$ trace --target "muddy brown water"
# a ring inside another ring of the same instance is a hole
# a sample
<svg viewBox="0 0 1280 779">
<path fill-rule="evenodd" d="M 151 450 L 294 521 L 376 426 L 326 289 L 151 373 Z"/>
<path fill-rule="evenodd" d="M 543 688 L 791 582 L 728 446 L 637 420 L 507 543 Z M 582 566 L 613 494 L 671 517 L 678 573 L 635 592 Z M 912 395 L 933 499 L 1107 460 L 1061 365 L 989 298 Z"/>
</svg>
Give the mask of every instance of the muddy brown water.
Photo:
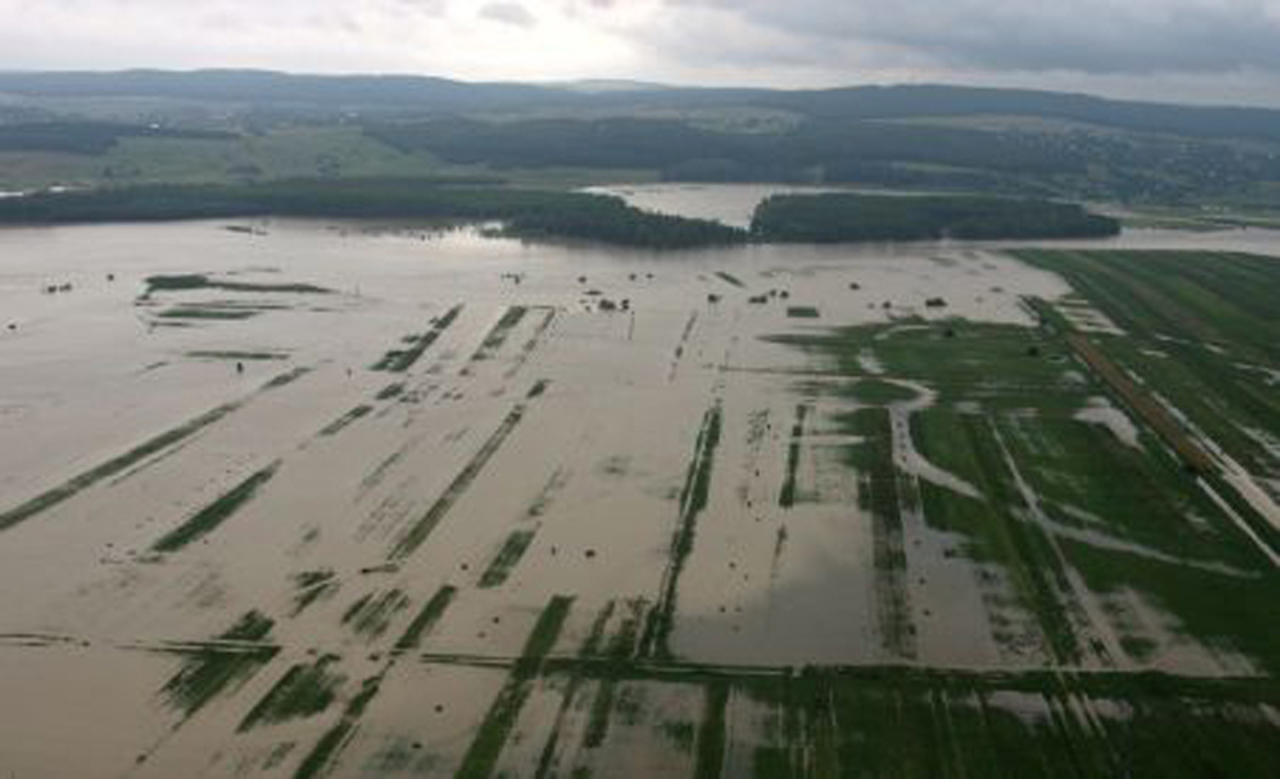
<svg viewBox="0 0 1280 779">
<path fill-rule="evenodd" d="M 910 316 L 1029 324 L 1018 296 L 1058 297 L 1070 291 L 1060 279 L 999 254 L 998 247 L 952 243 L 865 247 L 756 247 L 669 254 L 524 244 L 464 230 L 441 234 L 400 227 L 270 221 L 257 236 L 211 222 L 3 230 L 0 245 L 0 512 L 62 489 L 56 501 L 0 532 L 0 768 L 19 776 L 286 775 L 341 711 L 236 735 L 237 724 L 292 664 L 332 651 L 348 688 L 381 673 L 385 687 L 352 754 L 365 766 L 387 760 L 445 776 L 458 766 L 506 673 L 482 664 L 518 655 L 546 602 L 557 593 L 575 598 L 555 650 L 572 656 L 608 604 L 656 600 L 670 556 L 682 489 L 704 415 L 716 403 L 724 419 L 705 500 L 679 578 L 671 650 L 690 662 L 766 666 L 902 662 L 878 640 L 871 521 L 858 507 L 856 481 L 818 439 L 796 466 L 799 482 L 821 498 L 779 507 L 795 407 L 809 401 L 814 431 L 848 406 L 807 397 L 797 374 L 814 368 L 802 353 L 758 337 Z M 962 560 L 943 559 L 947 540 L 909 516 L 906 524 L 935 583 L 911 593 L 914 604 L 945 616 L 918 632 L 915 663 L 991 669 L 1007 662 L 988 631 L 983 601 L 994 596 Z M 188 721 L 160 693 L 183 665 L 182 645 L 209 640 L 252 609 L 272 617 L 275 659 Z M 155 553 L 155 542 L 278 459 L 281 466 L 250 500 L 180 551 Z M 421 643 L 432 656 L 473 658 L 477 666 L 386 661 L 392 645 L 431 595 L 447 584 L 459 593 Z M 193 272 L 253 284 L 308 283 L 331 293 L 164 291 L 140 301 L 146 276 Z M 624 750 L 593 757 L 602 771 L 640 756 L 659 771 L 687 764 L 641 721 L 619 725 Z M 1168 245 L 1280 251 L 1273 235 L 1246 230 L 1234 236 L 1130 234 L 1105 246 Z M 343 617 L 360 597 L 393 589 L 408 597 L 381 637 L 358 633 Z M 457 305 L 462 309 L 408 370 L 398 374 L 369 367 Z M 235 407 L 214 422 L 105 473 L 102 464 L 227 403 Z M 514 531 L 533 537 L 499 586 L 479 587 L 479 580 Z M 256 309 L 248 319 L 166 318 L 166 307 L 231 302 Z M 336 586 L 295 614 L 296 574 L 331 570 Z M 414 750 L 421 701 L 440 702 L 427 753 Z M 695 706 L 684 691 L 654 683 L 645 695 L 674 712 Z M 1247 668 L 1238 657 L 1211 661 L 1187 647 L 1194 673 Z M 513 305 L 529 308 L 498 338 L 492 354 L 480 349 Z M 397 544 L 430 515 L 436 517 L 410 555 L 397 557 Z M 737 192 L 720 214 L 733 221 L 760 191 Z M 526 705 L 552 712 L 555 698 L 539 685 Z M 319 433 L 364 403 L 373 409 L 326 436 Z M 694 213 L 715 215 L 724 193 L 711 189 Z M 789 301 L 752 305 L 747 297 L 786 289 Z M 818 319 L 788 319 L 786 305 L 813 306 Z M 600 312 L 598 298 L 629 302 L 626 311 Z M 944 312 L 923 305 L 936 294 L 948 299 Z M 500 765 L 522 763 L 516 749 Z M 376 399 L 392 383 L 402 391 Z"/>
</svg>

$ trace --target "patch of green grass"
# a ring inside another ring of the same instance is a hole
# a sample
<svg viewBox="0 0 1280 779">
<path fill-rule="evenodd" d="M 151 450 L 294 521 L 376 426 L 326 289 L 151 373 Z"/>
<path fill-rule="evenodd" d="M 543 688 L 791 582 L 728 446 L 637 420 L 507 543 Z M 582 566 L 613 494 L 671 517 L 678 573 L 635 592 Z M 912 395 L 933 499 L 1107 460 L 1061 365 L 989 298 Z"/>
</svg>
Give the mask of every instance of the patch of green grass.
<svg viewBox="0 0 1280 779">
<path fill-rule="evenodd" d="M 481 589 L 497 587 L 505 583 L 514 567 L 518 564 L 532 542 L 536 534 L 536 529 L 513 531 L 508 537 L 480 578 L 478 585 Z"/>
<path fill-rule="evenodd" d="M 360 691 L 348 701 L 341 719 L 321 736 L 312 749 L 300 763 L 294 774 L 294 779 L 312 779 L 322 775 L 349 741 L 366 709 L 379 692 L 384 677 L 380 675 L 366 679 L 362 684 Z"/>
<path fill-rule="evenodd" d="M 1276 593 L 1280 591 L 1280 574 L 1274 567 L 1247 577 L 1193 568 L 1066 540 L 1063 544 L 1067 557 L 1095 591 L 1106 593 L 1124 589 L 1139 592 L 1177 620 L 1177 630 L 1184 636 L 1223 652 L 1243 654 L 1269 675 L 1280 673 L 1280 628 L 1274 618 Z"/>
<path fill-rule="evenodd" d="M 254 351 L 220 350 L 195 350 L 186 352 L 186 356 L 195 359 L 238 361 L 274 361 L 287 359 L 288 355 L 276 352 Z"/>
<path fill-rule="evenodd" d="M 718 779 L 722 774 L 725 758 L 727 734 L 726 729 L 726 710 L 730 691 L 728 685 L 721 683 L 711 683 L 705 689 L 705 700 L 703 718 L 698 730 L 696 760 L 694 775 L 695 779 Z"/>
<path fill-rule="evenodd" d="M 351 604 L 342 616 L 342 624 L 349 626 L 355 634 L 369 640 L 379 637 L 387 631 L 393 618 L 410 604 L 408 596 L 400 590 L 393 588 L 377 594 L 367 594 Z"/>
<path fill-rule="evenodd" d="M 840 417 L 839 421 L 848 433 L 860 437 L 865 442 L 846 449 L 848 461 L 858 474 L 860 507 L 871 514 L 873 534 L 873 561 L 876 573 L 876 610 L 881 639 L 886 649 L 899 656 L 909 658 L 915 655 L 915 633 L 907 584 L 907 559 L 903 540 L 902 497 L 899 471 L 894 463 L 890 418 L 887 410 L 868 407 Z"/>
<path fill-rule="evenodd" d="M 793 507 L 796 501 L 797 487 L 796 480 L 806 417 L 811 407 L 805 404 L 801 404 L 796 407 L 796 417 L 792 428 L 783 482 L 779 495 L 778 502 L 779 507 L 786 509 Z"/>
<path fill-rule="evenodd" d="M 849 395 L 858 402 L 868 405 L 877 406 L 885 406 L 917 400 L 920 395 L 914 390 L 889 381 L 872 378 L 859 380 L 849 391 Z"/>
<path fill-rule="evenodd" d="M 99 482 L 125 472 L 142 461 L 176 445 L 216 423 L 240 408 L 242 403 L 224 404 L 152 438 L 122 454 L 92 468 L 12 509 L 0 514 L 0 531 L 6 530 L 34 516 L 59 504 Z"/>
<path fill-rule="evenodd" d="M 274 621 L 257 611 L 250 611 L 241 616 L 235 624 L 209 642 L 190 652 L 180 671 L 164 685 L 162 693 L 169 702 L 183 712 L 184 719 L 193 716 L 219 695 L 241 685 L 279 653 L 278 647 L 265 643 L 274 625 Z"/>
<path fill-rule="evenodd" d="M 512 306 L 507 309 L 486 335 L 471 358 L 472 362 L 483 361 L 491 358 L 503 345 L 509 337 L 511 332 L 523 319 L 528 312 L 528 308 L 524 306 Z"/>
<path fill-rule="evenodd" d="M 397 642 L 395 647 L 399 651 L 410 651 L 419 647 L 423 638 L 430 632 L 443 616 L 448 607 L 452 602 L 457 593 L 457 589 L 449 585 L 443 585 L 423 606 Z"/>
<path fill-rule="evenodd" d="M 329 424 L 320 431 L 320 436 L 331 436 L 335 435 L 342 430 L 370 413 L 375 409 L 371 406 L 366 404 L 362 404 L 353 408 L 334 421 Z"/>
<path fill-rule="evenodd" d="M 549 601 L 527 639 L 520 657 L 515 661 L 509 679 L 497 696 L 480 726 L 455 776 L 459 779 L 488 779 L 492 774 L 502 750 L 530 693 L 543 660 L 554 647 L 573 602 L 572 597 L 556 595 Z"/>
<path fill-rule="evenodd" d="M 263 486 L 272 479 L 280 467 L 281 461 L 277 460 L 268 466 L 256 472 L 208 505 L 153 544 L 153 550 L 161 553 L 175 552 L 209 534 L 250 501 Z"/>
<path fill-rule="evenodd" d="M 432 321 L 430 329 L 423 333 L 406 337 L 407 348 L 390 350 L 377 362 L 371 368 L 372 370 L 399 373 L 405 372 L 415 364 L 432 344 L 442 335 L 461 313 L 463 306 L 459 304 L 451 308 L 444 314 Z"/>
<path fill-rule="evenodd" d="M 265 305 L 261 306 L 231 305 L 216 302 L 173 305 L 155 314 L 156 317 L 165 320 L 214 320 L 237 321 L 246 320 L 278 307 Z"/>
<path fill-rule="evenodd" d="M 281 374 L 271 379 L 264 385 L 264 389 L 277 389 L 288 385 L 310 373 L 312 369 L 307 367 L 298 367 Z"/>
<path fill-rule="evenodd" d="M 332 596 L 337 590 L 339 585 L 333 569 L 326 568 L 316 570 L 299 572 L 290 577 L 295 589 L 293 600 L 292 616 L 297 616 L 314 603 Z"/>
<path fill-rule="evenodd" d="M 394 383 L 383 388 L 376 394 L 375 398 L 380 401 L 390 400 L 399 397 L 404 393 L 405 387 L 403 383 Z"/>
<path fill-rule="evenodd" d="M 704 414 L 679 500 L 679 521 L 671 543 L 660 596 L 656 607 L 650 612 L 640 647 L 641 654 L 648 657 L 671 658 L 669 643 L 675 613 L 678 583 L 684 566 L 693 549 L 698 519 L 708 502 L 716 450 L 721 440 L 722 409 L 718 402 Z"/>
<path fill-rule="evenodd" d="M 171 275 L 154 275 L 146 278 L 147 288 L 142 297 L 149 297 L 157 292 L 215 290 L 227 292 L 273 293 L 312 294 L 331 294 L 332 290 L 306 283 L 282 283 L 248 282 L 212 278 L 205 274 L 191 273 Z"/>
<path fill-rule="evenodd" d="M 815 319 L 820 318 L 820 312 L 816 307 L 810 306 L 787 306 L 786 313 L 788 318 Z"/>
<path fill-rule="evenodd" d="M 1280 270 L 1273 258 L 1239 253 L 1186 251 L 1099 251 L 1021 250 L 1014 254 L 1023 261 L 1061 275 L 1125 333 L 1121 336 L 1099 335 L 1090 338 L 1099 350 L 1164 396 L 1203 432 L 1253 473 L 1280 477 L 1280 462 L 1274 452 L 1248 430 L 1277 431 L 1280 427 L 1280 394 L 1275 391 L 1273 375 L 1264 369 L 1280 363 L 1280 321 L 1275 316 L 1274 290 L 1280 285 Z"/>
<path fill-rule="evenodd" d="M 389 553 L 389 558 L 393 560 L 403 559 L 413 553 L 427 538 L 441 520 L 472 484 L 523 418 L 526 409 L 525 405 L 517 405 L 508 414 L 496 429 L 435 502 L 394 544 Z"/>
<path fill-rule="evenodd" d="M 329 653 L 310 663 L 302 663 L 292 666 L 248 713 L 238 726 L 238 732 L 246 732 L 261 726 L 314 716 L 326 710 L 335 698 L 338 689 L 346 679 L 342 675 L 334 674 L 330 669 L 340 658 Z"/>
</svg>

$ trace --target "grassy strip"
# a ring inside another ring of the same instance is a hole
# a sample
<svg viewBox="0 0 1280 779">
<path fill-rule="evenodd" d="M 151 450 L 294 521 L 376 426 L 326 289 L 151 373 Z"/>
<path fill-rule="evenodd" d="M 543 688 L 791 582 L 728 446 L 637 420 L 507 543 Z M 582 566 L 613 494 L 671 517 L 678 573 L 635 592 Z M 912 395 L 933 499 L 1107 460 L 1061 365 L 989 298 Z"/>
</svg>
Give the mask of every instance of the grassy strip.
<svg viewBox="0 0 1280 779">
<path fill-rule="evenodd" d="M 417 362 L 426 351 L 457 318 L 464 307 L 460 304 L 453 307 L 432 322 L 431 327 L 427 332 L 407 338 L 409 348 L 388 351 L 380 360 L 371 367 L 372 370 L 399 373 L 405 372 Z"/>
<path fill-rule="evenodd" d="M 383 388 L 376 394 L 375 399 L 381 401 L 393 399 L 402 395 L 405 389 L 404 383 L 394 383 Z"/>
<path fill-rule="evenodd" d="M 472 363 L 489 359 L 499 350 L 509 337 L 511 332 L 523 319 L 528 312 L 528 308 L 524 306 L 512 306 L 507 308 L 502 316 L 486 335 L 477 349 L 470 359 Z"/>
<path fill-rule="evenodd" d="M 703 718 L 698 730 L 697 741 L 697 760 L 694 772 L 695 779 L 720 779 L 724 765 L 726 746 L 726 712 L 730 689 L 725 683 L 712 683 L 705 688 L 705 704 Z"/>
<path fill-rule="evenodd" d="M 403 559 L 413 553 L 425 540 L 466 491 L 523 418 L 527 407 L 517 404 L 440 496 L 424 514 L 392 547 L 388 554 L 391 560 Z"/>
<path fill-rule="evenodd" d="M 449 585 L 443 585 L 422 608 L 407 628 L 395 645 L 396 651 L 410 651 L 419 647 L 424 636 L 428 634 L 440 620 L 457 593 L 457 589 Z"/>
<path fill-rule="evenodd" d="M 455 776 L 459 779 L 487 779 L 492 775 L 498 759 L 523 706 L 532 690 L 532 682 L 536 679 L 544 659 L 555 645 L 573 602 L 573 597 L 556 595 L 551 598 L 527 639 L 520 657 L 513 665 L 509 679 L 497 696 L 475 736 Z"/>
<path fill-rule="evenodd" d="M 72 497 L 81 491 L 103 480 L 116 476 L 144 460 L 191 437 L 241 408 L 245 401 L 237 401 L 219 406 L 177 427 L 160 434 L 124 453 L 92 468 L 12 509 L 0 514 L 0 533 Z M 285 386 L 309 372 L 309 368 L 299 367 L 274 378 L 262 386 L 264 391 Z"/>
<path fill-rule="evenodd" d="M 363 596 L 353 603 L 343 614 L 342 624 L 350 627 L 356 635 L 371 639 L 376 638 L 386 632 L 394 615 L 407 607 L 409 602 L 408 596 L 398 589 L 393 588 L 377 595 L 371 593 Z"/>
<path fill-rule="evenodd" d="M 335 593 L 339 585 L 333 570 L 328 568 L 319 570 L 299 572 L 290 578 L 295 586 L 295 591 L 291 616 L 297 616 L 314 603 L 322 599 L 326 599 Z"/>
<path fill-rule="evenodd" d="M 796 417 L 793 425 L 791 439 L 788 446 L 788 454 L 783 484 L 779 494 L 778 505 L 785 509 L 791 508 L 796 503 L 796 476 L 798 467 L 806 417 L 809 411 L 809 405 L 801 404 L 796 406 Z"/>
<path fill-rule="evenodd" d="M 786 314 L 788 318 L 816 319 L 820 317 L 820 312 L 816 307 L 810 306 L 789 306 L 786 310 Z"/>
<path fill-rule="evenodd" d="M 478 585 L 481 589 L 497 587 L 506 582 L 512 570 L 519 562 L 532 542 L 536 534 L 536 529 L 513 531 L 508 537 L 480 578 Z"/>
<path fill-rule="evenodd" d="M 259 315 L 269 309 L 253 307 L 228 307 L 210 303 L 212 304 L 186 304 L 171 307 L 156 314 L 158 318 L 168 320 L 203 320 L 236 321 L 246 320 Z"/>
<path fill-rule="evenodd" d="M 336 420 L 328 425 L 320 431 L 320 436 L 333 436 L 342 430 L 370 413 L 374 410 L 372 406 L 366 404 L 362 404 L 351 409 Z"/>
<path fill-rule="evenodd" d="M 290 293 L 301 294 L 331 294 L 332 290 L 305 283 L 290 283 L 280 284 L 249 282 L 240 282 L 212 279 L 204 274 L 189 274 L 163 275 L 150 276 L 146 279 L 147 289 L 143 297 L 148 297 L 153 293 L 159 291 L 175 291 L 216 290 L 234 292 Z"/>
<path fill-rule="evenodd" d="M 238 732 L 246 732 L 262 725 L 273 724 L 293 719 L 306 718 L 321 713 L 331 704 L 344 680 L 343 676 L 331 673 L 329 668 L 340 659 L 335 655 L 330 654 L 320 657 L 312 664 L 296 664 L 289 669 L 243 719 L 237 728 Z"/>
<path fill-rule="evenodd" d="M 215 500 L 178 527 L 158 540 L 152 547 L 156 552 L 174 552 L 203 537 L 214 530 L 252 499 L 261 487 L 271 480 L 282 462 L 277 460 L 265 468 L 256 472 L 226 493 Z"/>
<path fill-rule="evenodd" d="M 290 384 L 310 373 L 312 369 L 307 367 L 298 367 L 279 375 L 270 380 L 264 385 L 263 389 L 268 390 L 281 388 Z"/>
<path fill-rule="evenodd" d="M 550 380 L 546 379 L 539 379 L 529 390 L 526 395 L 526 399 L 532 400 L 542 396 L 550 386 Z"/>
<path fill-rule="evenodd" d="M 671 658 L 669 644 L 676 604 L 678 582 L 684 566 L 693 549 L 697 519 L 708 503 L 715 453 L 721 439 L 722 409 L 718 403 L 705 413 L 695 445 L 694 456 L 688 467 L 685 483 L 680 494 L 679 523 L 673 536 L 659 599 L 649 616 L 640 646 L 640 655 L 648 657 Z"/>
<path fill-rule="evenodd" d="M 123 454 L 113 458 L 22 504 L 0 515 L 0 531 L 6 530 L 72 497 L 79 492 L 105 479 L 115 476 L 143 460 L 183 441 L 219 421 L 240 408 L 242 404 L 238 402 L 222 405 L 179 426 L 154 437 Z"/>
<path fill-rule="evenodd" d="M 223 692 L 244 682 L 273 658 L 279 651 L 278 647 L 262 644 L 269 635 L 274 624 L 271 619 L 255 610 L 245 614 L 231 627 L 206 645 L 200 646 L 184 664 L 181 670 L 164 685 L 162 692 L 171 704 L 182 710 L 185 719 L 191 717 Z"/>
<path fill-rule="evenodd" d="M 876 571 L 876 591 L 877 613 L 881 636 L 886 648 L 898 656 L 910 658 L 915 656 L 915 629 L 912 623 L 911 606 L 906 583 L 907 561 L 903 538 L 902 505 L 898 470 L 894 463 L 890 415 L 886 409 L 866 408 L 854 412 L 850 420 L 852 432 L 864 438 L 865 442 L 851 451 L 852 464 L 860 471 L 859 503 L 873 517 L 873 558 Z"/>
<path fill-rule="evenodd" d="M 274 361 L 287 359 L 287 355 L 273 352 L 238 351 L 232 350 L 193 350 L 186 353 L 187 357 L 198 359 L 247 361 Z"/>
<path fill-rule="evenodd" d="M 295 779 L 314 779 L 322 775 L 330 766 L 335 758 L 347 744 L 357 728 L 359 721 L 369 704 L 378 693 L 384 676 L 380 675 L 364 680 L 361 691 L 349 701 L 340 720 L 324 734 L 301 762 L 293 775 Z"/>
</svg>

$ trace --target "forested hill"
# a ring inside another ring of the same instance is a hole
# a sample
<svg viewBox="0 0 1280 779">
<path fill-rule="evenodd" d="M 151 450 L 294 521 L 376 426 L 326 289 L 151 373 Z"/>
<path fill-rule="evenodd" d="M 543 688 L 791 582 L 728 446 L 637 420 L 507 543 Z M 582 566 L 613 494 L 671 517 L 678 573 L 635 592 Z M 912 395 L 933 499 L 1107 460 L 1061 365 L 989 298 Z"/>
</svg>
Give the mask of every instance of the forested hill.
<svg viewBox="0 0 1280 779">
<path fill-rule="evenodd" d="M 35 98 L 143 98 L 225 102 L 247 108 L 286 105 L 341 112 L 355 107 L 404 115 L 446 114 L 472 110 L 563 109 L 626 112 L 641 108 L 646 110 L 752 106 L 789 111 L 814 119 L 862 120 L 995 115 L 1051 118 L 1144 132 L 1158 132 L 1195 137 L 1253 137 L 1280 141 L 1280 110 L 1238 107 L 1204 107 L 1104 99 L 1082 94 L 937 85 L 865 86 L 817 90 L 674 88 L 646 85 L 595 92 L 567 84 L 473 83 L 433 77 L 398 75 L 312 75 L 250 70 L 209 70 L 187 71 L 131 70 L 117 71 L 0 72 L 0 93 Z"/>
<path fill-rule="evenodd" d="M 0 73 L 0 191 L 69 186 L 258 182 L 294 178 L 353 178 L 492 174 L 541 186 L 644 180 L 711 182 L 784 182 L 1112 202 L 1138 206 L 1280 210 L 1280 109 L 1181 106 L 1109 100 L 1074 94 L 942 86 L 898 86 L 799 91 L 752 89 L 665 88 L 646 84 L 550 84 L 471 83 L 413 76 L 325 76 L 222 70 L 34 73 Z"/>
</svg>

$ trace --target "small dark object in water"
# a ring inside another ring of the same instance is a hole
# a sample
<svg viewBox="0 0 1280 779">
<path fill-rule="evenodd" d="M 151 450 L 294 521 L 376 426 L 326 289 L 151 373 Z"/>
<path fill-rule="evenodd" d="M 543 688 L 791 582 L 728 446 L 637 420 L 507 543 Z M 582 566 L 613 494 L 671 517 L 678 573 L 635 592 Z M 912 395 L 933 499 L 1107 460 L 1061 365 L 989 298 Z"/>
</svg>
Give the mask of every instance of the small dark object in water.
<svg viewBox="0 0 1280 779">
<path fill-rule="evenodd" d="M 579 276 L 578 279 L 579 283 L 583 283 L 584 284 L 588 281 L 587 276 L 583 275 L 585 276 Z"/>
<path fill-rule="evenodd" d="M 926 300 L 925 305 L 930 308 L 941 308 L 947 306 L 947 302 L 942 297 L 934 297 Z"/>
<path fill-rule="evenodd" d="M 236 370 L 238 374 L 244 374 L 244 366 L 242 362 L 236 362 Z"/>
<path fill-rule="evenodd" d="M 860 290 L 861 288 L 860 284 L 856 282 L 851 282 L 849 285 L 849 289 L 854 290 Z"/>
<path fill-rule="evenodd" d="M 711 304 L 715 304 L 720 302 L 721 296 L 717 294 L 707 294 L 707 302 Z"/>
<path fill-rule="evenodd" d="M 886 301 L 882 304 L 882 308 L 887 310 L 891 308 L 893 306 L 892 305 L 891 301 Z"/>
<path fill-rule="evenodd" d="M 606 298 L 600 300 L 599 305 L 599 310 L 606 312 L 614 312 L 619 307 L 612 301 Z"/>
<path fill-rule="evenodd" d="M 585 552 L 585 556 L 589 559 L 595 558 L 597 552 L 593 549 L 587 549 Z"/>
<path fill-rule="evenodd" d="M 779 297 L 784 300 L 790 298 L 789 292 L 785 290 L 779 291 Z"/>
<path fill-rule="evenodd" d="M 753 296 L 748 298 L 748 304 L 766 304 L 768 301 L 768 297 L 764 295 L 759 295 L 757 296 Z"/>
<path fill-rule="evenodd" d="M 105 279 L 109 282 L 113 282 L 115 279 L 115 274 L 113 273 L 108 273 Z"/>
<path fill-rule="evenodd" d="M 7 327 L 8 327 L 8 330 L 12 331 L 16 331 L 17 329 L 17 324 L 15 323 L 9 323 Z"/>
</svg>

